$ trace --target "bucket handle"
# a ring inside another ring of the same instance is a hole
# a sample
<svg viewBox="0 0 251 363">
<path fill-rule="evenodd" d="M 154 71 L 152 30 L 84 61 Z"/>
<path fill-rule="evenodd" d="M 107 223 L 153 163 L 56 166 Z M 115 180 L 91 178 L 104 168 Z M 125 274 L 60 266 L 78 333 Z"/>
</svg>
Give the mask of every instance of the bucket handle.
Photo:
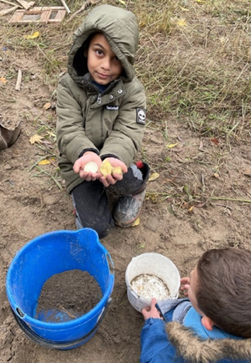
<svg viewBox="0 0 251 363">
<path fill-rule="evenodd" d="M 107 252 L 106 253 L 106 257 L 109 268 L 110 274 L 111 272 L 114 276 L 114 264 L 112 259 L 111 258 L 110 254 Z"/>
<path fill-rule="evenodd" d="M 109 298 L 103 310 L 98 318 L 97 322 L 93 329 L 87 334 L 83 337 L 67 342 L 58 342 L 47 339 L 40 336 L 36 333 L 22 320 L 15 314 L 12 308 L 11 309 L 15 319 L 19 326 L 28 337 L 36 343 L 44 347 L 56 349 L 70 349 L 76 346 L 80 345 L 84 343 L 88 340 L 88 338 L 92 336 L 98 328 L 102 321 L 106 313 L 107 309 L 113 299 Z"/>
</svg>

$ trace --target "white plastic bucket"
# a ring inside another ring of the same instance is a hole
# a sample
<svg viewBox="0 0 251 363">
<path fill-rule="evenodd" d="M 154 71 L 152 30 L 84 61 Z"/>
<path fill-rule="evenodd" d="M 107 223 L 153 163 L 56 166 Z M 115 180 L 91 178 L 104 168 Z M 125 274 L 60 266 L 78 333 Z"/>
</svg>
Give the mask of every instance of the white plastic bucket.
<svg viewBox="0 0 251 363">
<path fill-rule="evenodd" d="M 180 275 L 178 270 L 174 263 L 168 258 L 160 254 L 156 253 L 145 253 L 138 256 L 132 258 L 131 262 L 128 264 L 125 275 L 125 279 L 127 288 L 127 295 L 128 299 L 131 304 L 136 310 L 140 312 L 143 308 L 151 304 L 151 299 L 147 299 L 144 297 L 140 296 L 137 292 L 133 290 L 131 283 L 135 278 L 143 274 L 153 275 L 162 280 L 167 286 L 170 293 L 169 299 L 173 299 L 178 298 L 179 293 L 180 281 Z"/>
</svg>

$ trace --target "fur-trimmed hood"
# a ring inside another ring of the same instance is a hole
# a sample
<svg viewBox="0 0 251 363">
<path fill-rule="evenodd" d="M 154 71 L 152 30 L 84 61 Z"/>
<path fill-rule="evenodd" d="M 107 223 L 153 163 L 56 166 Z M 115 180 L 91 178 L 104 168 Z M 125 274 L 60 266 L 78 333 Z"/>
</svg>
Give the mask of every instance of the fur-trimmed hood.
<svg viewBox="0 0 251 363">
<path fill-rule="evenodd" d="M 171 343 L 176 349 L 178 354 L 186 361 L 193 363 L 213 363 L 225 359 L 230 361 L 251 362 L 251 339 L 232 339 L 228 338 L 224 339 L 209 340 L 202 340 L 192 332 L 192 330 L 176 322 L 171 322 L 166 325 L 166 332 Z"/>
</svg>

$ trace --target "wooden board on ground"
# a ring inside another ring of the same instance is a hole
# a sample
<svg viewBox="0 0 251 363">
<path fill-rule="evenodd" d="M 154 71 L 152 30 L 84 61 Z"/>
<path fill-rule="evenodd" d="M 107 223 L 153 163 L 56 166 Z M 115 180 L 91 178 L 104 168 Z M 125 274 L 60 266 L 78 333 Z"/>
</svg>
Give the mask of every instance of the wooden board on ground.
<svg viewBox="0 0 251 363">
<path fill-rule="evenodd" d="M 28 23 L 36 22 L 39 23 L 50 23 L 61 22 L 64 18 L 66 14 L 66 10 L 62 7 L 35 7 L 29 10 L 16 10 L 15 12 L 9 21 L 9 23 L 16 23 L 14 24 L 21 23 L 21 24 Z"/>
</svg>

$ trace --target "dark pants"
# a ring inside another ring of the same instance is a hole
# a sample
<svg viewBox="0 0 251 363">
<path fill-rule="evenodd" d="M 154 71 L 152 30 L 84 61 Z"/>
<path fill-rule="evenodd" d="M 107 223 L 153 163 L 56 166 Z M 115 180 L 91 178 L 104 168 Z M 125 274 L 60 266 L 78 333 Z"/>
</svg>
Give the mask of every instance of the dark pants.
<svg viewBox="0 0 251 363">
<path fill-rule="evenodd" d="M 149 172 L 149 168 L 147 164 L 143 164 L 142 170 L 143 180 L 141 180 L 134 176 L 132 169 L 128 167 L 128 172 L 124 174 L 123 179 L 115 184 L 105 188 L 101 182 L 97 180 L 95 181 L 85 181 L 74 188 L 71 193 L 76 213 L 76 223 L 79 228 L 84 228 L 88 227 L 96 230 L 100 238 L 102 238 L 109 234 L 109 233 L 114 226 L 114 221 L 112 215 L 113 206 L 114 206 L 120 197 L 134 195 L 145 189 L 146 181 L 148 178 Z"/>
</svg>

